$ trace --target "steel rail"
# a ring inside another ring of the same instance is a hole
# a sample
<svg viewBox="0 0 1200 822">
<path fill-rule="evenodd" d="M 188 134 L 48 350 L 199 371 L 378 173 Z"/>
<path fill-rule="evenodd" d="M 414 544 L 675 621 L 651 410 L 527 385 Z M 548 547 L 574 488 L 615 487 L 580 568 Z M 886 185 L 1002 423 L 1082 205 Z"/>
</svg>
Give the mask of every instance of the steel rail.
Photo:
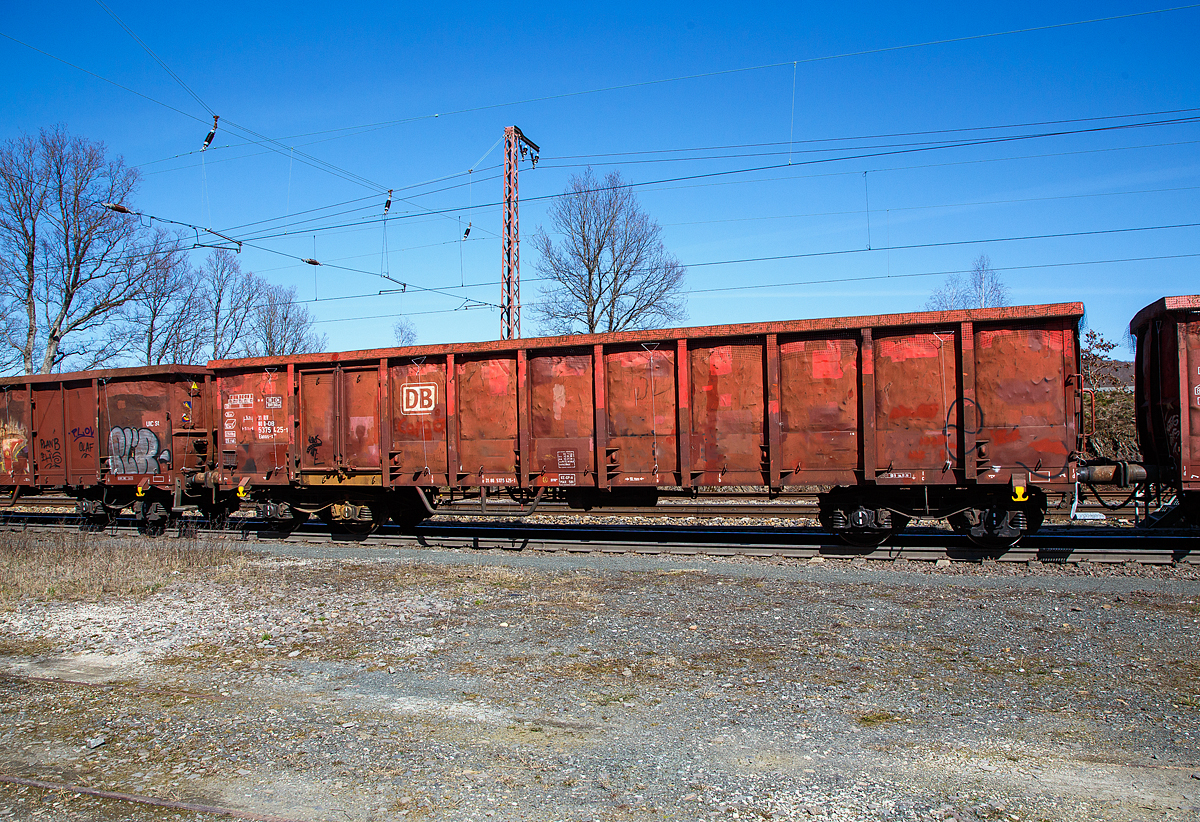
<svg viewBox="0 0 1200 822">
<path fill-rule="evenodd" d="M 353 543 L 384 548 L 440 548 L 470 550 L 527 550 L 544 552 L 729 556 L 931 561 L 1081 563 L 1200 564 L 1200 545 L 1194 534 L 1085 526 L 1048 526 L 1009 548 L 981 548 L 960 535 L 932 528 L 912 528 L 893 536 L 885 546 L 853 547 L 818 529 L 736 525 L 533 524 L 510 522 L 425 522 L 410 535 L 388 525 L 367 534 L 335 533 L 319 525 L 307 525 L 288 532 L 276 531 L 266 522 L 243 518 L 215 528 L 198 519 L 182 531 L 177 525 L 167 528 L 167 534 L 264 543 Z M 0 515 L 0 531 L 81 529 L 85 522 L 78 516 L 24 515 Z M 105 527 L 104 533 L 115 536 L 138 536 L 136 521 L 126 518 Z"/>
<path fill-rule="evenodd" d="M 693 501 L 686 497 L 666 497 L 655 506 L 623 507 L 619 509 L 595 508 L 591 509 L 571 508 L 564 503 L 541 503 L 537 512 L 576 516 L 601 517 L 619 517 L 632 516 L 662 518 L 677 517 L 752 516 L 799 517 L 814 517 L 817 513 L 817 493 L 807 494 L 790 494 L 769 499 L 764 496 L 738 495 L 735 502 Z M 23 497 L 15 508 L 61 510 L 76 505 L 72 497 Z M 479 516 L 479 503 L 474 501 L 460 501 L 436 507 L 437 514 L 448 516 Z M 515 516 L 523 506 L 501 498 L 490 498 L 487 503 L 487 515 Z M 1082 497 L 1075 510 L 1084 511 L 1113 511 L 1089 496 Z M 1069 505 L 1047 510 L 1047 517 L 1064 517 L 1069 515 Z M 1125 494 L 1105 494 L 1104 499 L 1110 502 L 1124 500 Z M 758 502 L 742 501 L 757 498 Z M 11 514 L 23 513 L 9 510 Z"/>
</svg>

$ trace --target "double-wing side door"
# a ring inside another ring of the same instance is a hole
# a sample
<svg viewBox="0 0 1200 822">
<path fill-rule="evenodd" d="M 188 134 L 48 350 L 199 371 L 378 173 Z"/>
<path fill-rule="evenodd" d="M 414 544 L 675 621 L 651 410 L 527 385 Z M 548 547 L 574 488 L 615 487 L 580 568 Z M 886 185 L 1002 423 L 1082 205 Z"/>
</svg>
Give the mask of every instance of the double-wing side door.
<svg viewBox="0 0 1200 822">
<path fill-rule="evenodd" d="M 310 472 L 359 471 L 381 472 L 379 375 L 377 367 L 336 368 L 302 372 L 299 379 L 300 392 L 301 438 L 298 446 L 301 452 L 301 470 Z"/>
</svg>

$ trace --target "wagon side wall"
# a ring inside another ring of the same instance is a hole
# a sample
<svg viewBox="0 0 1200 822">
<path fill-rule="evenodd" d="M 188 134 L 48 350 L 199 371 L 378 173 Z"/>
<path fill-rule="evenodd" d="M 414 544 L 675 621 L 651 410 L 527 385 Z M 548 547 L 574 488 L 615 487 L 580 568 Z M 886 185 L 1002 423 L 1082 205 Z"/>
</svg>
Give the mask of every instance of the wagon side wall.
<svg viewBox="0 0 1200 822">
<path fill-rule="evenodd" d="M 169 367 L 99 371 L 9 379 L 0 387 L 0 485 L 85 488 L 101 485 L 133 485 L 171 487 L 183 468 L 200 470 L 208 444 L 208 407 L 204 387 L 208 375 L 202 370 L 192 373 Z"/>
<path fill-rule="evenodd" d="M 1135 370 L 1135 403 L 1139 447 L 1146 462 L 1156 466 L 1169 483 L 1186 492 L 1200 492 L 1200 295 L 1166 297 L 1140 311 L 1131 323 L 1130 330 L 1136 341 Z"/>
<path fill-rule="evenodd" d="M 1073 481 L 1071 455 L 1077 444 L 1077 323 L 1082 306 L 1066 305 L 772 323 L 397 349 L 210 363 L 222 388 L 215 412 L 225 416 L 235 377 L 252 383 L 266 379 L 265 368 L 288 376 L 295 416 L 290 423 L 288 466 L 300 483 L 313 485 L 573 487 L 770 485 L 939 484 Z M 257 482 L 269 482 L 259 442 L 254 461 Z M 274 468 L 277 439 L 264 459 Z M 235 449 L 250 445 L 235 436 Z"/>
</svg>

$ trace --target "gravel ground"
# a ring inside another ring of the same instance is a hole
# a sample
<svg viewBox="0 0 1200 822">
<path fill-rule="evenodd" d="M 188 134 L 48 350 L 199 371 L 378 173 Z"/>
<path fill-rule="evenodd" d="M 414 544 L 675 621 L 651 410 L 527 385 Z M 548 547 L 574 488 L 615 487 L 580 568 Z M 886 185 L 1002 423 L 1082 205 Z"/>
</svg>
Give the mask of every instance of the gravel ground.
<svg viewBox="0 0 1200 822">
<path fill-rule="evenodd" d="M 491 553 L 287 544 L 252 559 L 238 574 L 194 572 L 146 597 L 85 602 L 25 600 L 0 606 L 0 773 L 216 806 L 296 820 L 474 819 L 515 820 L 785 819 L 790 820 L 1195 820 L 1200 813 L 1200 604 L 1200 573 L 1189 568 L 970 565 Z M 0 783 L 0 819 L 201 820 L 212 816 Z"/>
</svg>

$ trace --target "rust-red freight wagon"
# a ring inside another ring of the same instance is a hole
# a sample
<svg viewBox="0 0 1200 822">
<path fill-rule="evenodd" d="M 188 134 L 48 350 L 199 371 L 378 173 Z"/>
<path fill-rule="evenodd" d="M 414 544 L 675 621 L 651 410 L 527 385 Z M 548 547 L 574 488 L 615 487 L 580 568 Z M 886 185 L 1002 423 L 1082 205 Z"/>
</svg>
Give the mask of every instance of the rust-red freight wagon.
<svg viewBox="0 0 1200 822">
<path fill-rule="evenodd" d="M 1179 505 L 1170 510 L 1173 519 L 1189 518 L 1200 524 L 1200 295 L 1164 297 L 1139 311 L 1130 324 L 1130 332 L 1136 340 L 1135 389 L 1138 438 L 1144 466 L 1159 483 L 1179 494 Z"/>
<path fill-rule="evenodd" d="M 203 471 L 211 438 L 205 385 L 210 373 L 202 367 L 161 366 L 59 374 L 0 378 L 0 484 L 12 498 L 57 489 L 77 497 L 81 513 L 100 519 L 133 504 L 145 522 L 162 522 L 191 477 Z"/>
<path fill-rule="evenodd" d="M 439 492 L 507 488 L 525 496 L 545 488 L 579 506 L 645 502 L 664 490 L 700 494 L 740 485 L 772 490 L 824 486 L 820 513 L 826 526 L 854 540 L 885 538 L 916 516 L 946 516 L 956 529 L 981 540 L 1009 541 L 1038 528 L 1049 493 L 1070 493 L 1075 480 L 1080 404 L 1078 333 L 1082 304 L 1065 304 L 811 320 L 402 348 L 276 358 L 213 361 L 214 414 L 220 417 L 217 474 L 208 484 L 259 502 L 281 520 L 316 512 L 335 522 L 419 520 Z"/>
</svg>

